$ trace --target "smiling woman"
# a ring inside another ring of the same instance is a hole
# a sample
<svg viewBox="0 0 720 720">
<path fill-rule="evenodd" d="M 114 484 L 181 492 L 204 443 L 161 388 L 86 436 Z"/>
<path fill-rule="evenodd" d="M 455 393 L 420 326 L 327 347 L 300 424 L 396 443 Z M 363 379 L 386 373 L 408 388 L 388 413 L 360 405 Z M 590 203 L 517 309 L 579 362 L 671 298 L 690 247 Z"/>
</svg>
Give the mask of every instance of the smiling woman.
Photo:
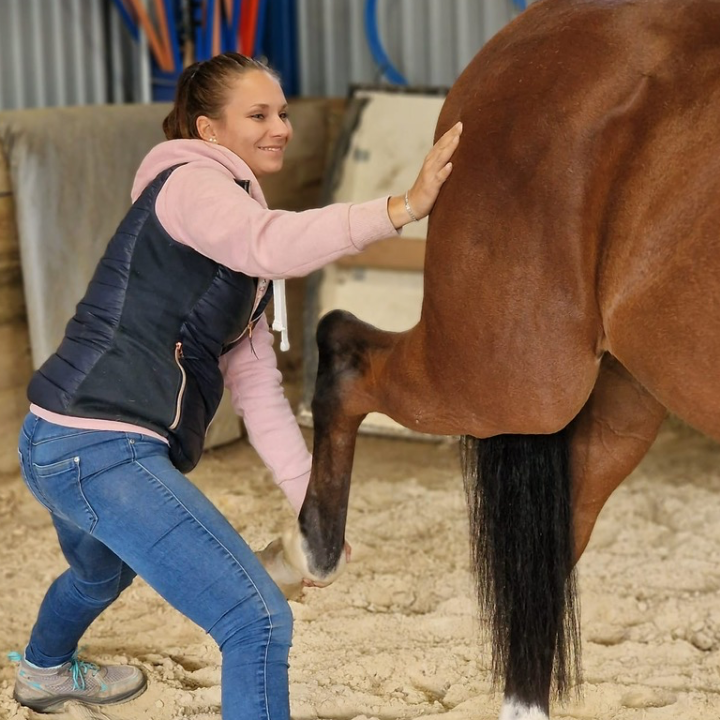
<svg viewBox="0 0 720 720">
<path fill-rule="evenodd" d="M 345 203 L 297 213 L 268 209 L 258 178 L 280 171 L 292 132 L 279 80 L 264 64 L 231 52 L 188 67 L 180 78 L 175 105 L 162 126 L 169 141 L 156 145 L 141 162 L 132 191 L 133 204 L 109 244 L 56 352 L 34 373 L 27 391 L 32 404 L 21 433 L 19 451 L 23 477 L 32 494 L 50 513 L 69 567 L 49 588 L 20 664 L 13 697 L 36 711 L 55 711 L 71 700 L 108 704 L 130 700 L 146 688 L 141 670 L 126 666 L 102 668 L 76 658 L 78 641 L 90 624 L 139 575 L 171 604 L 209 633 L 223 651 L 222 713 L 225 719 L 289 720 L 288 659 L 293 620 L 286 600 L 260 561 L 230 523 L 184 475 L 198 464 L 209 424 L 226 386 L 253 445 L 298 513 L 309 481 L 311 458 L 283 390 L 264 309 L 272 296 L 274 281 L 303 276 L 344 255 L 355 254 L 373 242 L 393 236 L 414 217 L 426 217 L 451 170 L 449 161 L 459 141 L 461 127 L 451 128 L 430 151 L 408 193 L 357 204 Z"/>
</svg>

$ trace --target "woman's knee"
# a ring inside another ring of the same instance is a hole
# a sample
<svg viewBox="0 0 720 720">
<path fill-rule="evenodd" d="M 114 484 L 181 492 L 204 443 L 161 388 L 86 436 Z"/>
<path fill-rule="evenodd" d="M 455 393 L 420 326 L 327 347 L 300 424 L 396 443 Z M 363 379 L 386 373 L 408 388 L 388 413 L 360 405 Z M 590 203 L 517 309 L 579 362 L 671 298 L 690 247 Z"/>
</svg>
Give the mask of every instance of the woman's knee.
<svg viewBox="0 0 720 720">
<path fill-rule="evenodd" d="M 257 602 L 247 603 L 239 603 L 222 618 L 210 632 L 222 650 L 228 644 L 260 644 L 270 643 L 290 647 L 293 628 L 293 616 L 288 602 L 278 589 L 277 593 L 258 595 Z"/>
<path fill-rule="evenodd" d="M 287 601 L 282 595 L 279 600 L 269 607 L 268 618 L 272 636 L 271 641 L 277 644 L 286 645 L 290 645 L 292 637 L 293 627 L 293 614 Z"/>
<path fill-rule="evenodd" d="M 72 583 L 73 588 L 85 602 L 101 606 L 109 604 L 118 598 L 121 593 L 131 585 L 137 574 L 124 564 L 119 573 L 101 581 L 89 582 L 83 580 L 72 572 L 68 578 Z"/>
</svg>

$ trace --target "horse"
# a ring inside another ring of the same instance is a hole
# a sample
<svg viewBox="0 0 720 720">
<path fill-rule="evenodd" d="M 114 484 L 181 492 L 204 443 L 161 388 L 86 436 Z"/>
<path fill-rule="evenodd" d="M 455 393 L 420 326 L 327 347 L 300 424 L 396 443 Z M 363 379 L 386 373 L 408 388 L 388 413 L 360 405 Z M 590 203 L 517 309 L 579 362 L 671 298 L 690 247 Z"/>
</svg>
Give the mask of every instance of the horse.
<svg viewBox="0 0 720 720">
<path fill-rule="evenodd" d="M 606 500 L 646 454 L 668 412 L 720 441 L 720 230 L 720 0 L 542 0 L 531 5 L 482 48 L 449 90 L 437 122 L 436 138 L 461 119 L 464 129 L 450 175 L 429 218 L 421 318 L 407 332 L 385 333 L 338 309 L 324 316 L 317 326 L 318 368 L 312 406 L 314 429 L 312 474 L 298 523 L 281 538 L 285 564 L 320 585 L 333 581 L 345 562 L 343 545 L 356 434 L 365 414 L 375 410 L 418 432 L 461 437 L 463 479 L 468 501 L 472 553 L 479 603 L 492 628 L 493 677 L 504 685 L 500 720 L 546 720 L 553 698 L 564 699 L 581 685 L 580 641 L 574 569 Z"/>
</svg>

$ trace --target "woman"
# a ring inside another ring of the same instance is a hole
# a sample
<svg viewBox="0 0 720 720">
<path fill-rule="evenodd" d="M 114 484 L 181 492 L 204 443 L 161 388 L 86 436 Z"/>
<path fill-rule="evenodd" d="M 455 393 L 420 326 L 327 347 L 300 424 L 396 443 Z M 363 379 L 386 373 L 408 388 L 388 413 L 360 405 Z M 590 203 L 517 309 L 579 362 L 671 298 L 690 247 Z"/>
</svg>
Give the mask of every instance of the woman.
<svg viewBox="0 0 720 720">
<path fill-rule="evenodd" d="M 50 511 L 69 568 L 48 589 L 20 665 L 14 695 L 21 704 L 39 711 L 57 710 L 69 699 L 108 704 L 126 701 L 145 690 L 145 676 L 134 666 L 102 667 L 77 659 L 77 642 L 91 623 L 139 575 L 171 604 L 210 633 L 222 650 L 222 713 L 224 720 L 288 720 L 288 659 L 293 620 L 287 601 L 250 549 L 226 519 L 183 474 L 199 461 L 206 431 L 226 385 L 253 444 L 298 513 L 308 484 L 311 459 L 282 389 L 264 309 L 273 288 L 269 279 L 302 276 L 346 254 L 358 253 L 371 242 L 395 235 L 404 224 L 427 215 L 451 169 L 449 161 L 462 131 L 458 124 L 433 147 L 408 194 L 357 204 L 340 204 L 300 213 L 268 210 L 257 179 L 280 170 L 292 130 L 279 80 L 265 65 L 232 52 L 186 68 L 180 79 L 175 104 L 163 127 L 168 140 L 152 149 L 139 168 L 132 192 L 133 205 L 109 244 L 59 348 L 33 376 L 27 392 L 32 405 L 20 435 L 19 452 L 24 480 L 37 499 Z"/>
</svg>

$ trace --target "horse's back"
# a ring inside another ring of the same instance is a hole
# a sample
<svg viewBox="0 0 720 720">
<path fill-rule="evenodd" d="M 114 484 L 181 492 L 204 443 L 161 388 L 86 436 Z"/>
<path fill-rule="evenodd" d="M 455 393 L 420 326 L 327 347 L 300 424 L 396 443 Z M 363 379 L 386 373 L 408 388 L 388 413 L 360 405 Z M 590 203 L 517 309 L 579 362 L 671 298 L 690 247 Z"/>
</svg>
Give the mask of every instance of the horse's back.
<svg viewBox="0 0 720 720">
<path fill-rule="evenodd" d="M 720 139 L 715 131 L 720 110 L 720 0 L 541 0 L 488 42 L 451 89 L 438 122 L 438 134 L 461 118 L 465 128 L 452 173 L 432 213 L 428 235 L 422 329 L 427 348 L 440 347 L 446 358 L 473 338 L 492 345 L 492 361 L 504 369 L 503 382 L 524 392 L 542 382 L 549 394 L 568 394 L 567 413 L 581 405 L 591 388 L 600 355 L 608 349 L 633 368 L 631 360 L 649 350 L 656 352 L 673 333 L 671 321 L 692 321 L 681 339 L 685 346 L 699 331 L 696 319 L 704 298 L 720 305 L 720 263 L 715 230 L 720 222 Z M 709 337 L 702 346 L 708 353 L 715 346 Z M 685 287 L 691 272 L 696 288 Z M 487 369 L 478 368 L 479 385 Z M 720 324 L 719 307 L 711 320 Z M 461 312 L 462 327 L 453 320 Z"/>
</svg>

